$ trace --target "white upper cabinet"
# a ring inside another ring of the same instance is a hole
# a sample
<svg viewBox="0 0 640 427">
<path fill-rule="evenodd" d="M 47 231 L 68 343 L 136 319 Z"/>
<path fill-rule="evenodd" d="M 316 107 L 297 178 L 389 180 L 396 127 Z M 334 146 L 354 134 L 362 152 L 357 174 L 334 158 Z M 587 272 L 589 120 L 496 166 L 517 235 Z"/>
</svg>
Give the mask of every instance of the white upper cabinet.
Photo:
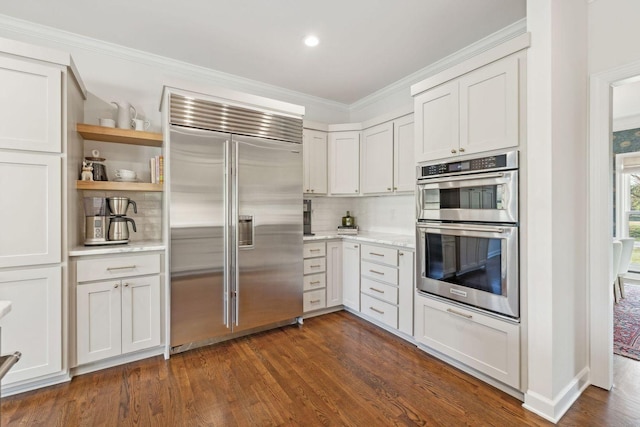
<svg viewBox="0 0 640 427">
<path fill-rule="evenodd" d="M 331 194 L 338 195 L 359 195 L 360 159 L 360 131 L 329 132 L 329 189 Z"/>
<path fill-rule="evenodd" d="M 415 184 L 414 137 L 413 114 L 389 122 L 374 126 L 363 131 L 362 152 L 362 194 L 370 194 L 391 193 L 404 191 L 409 192 L 414 190 Z"/>
<path fill-rule="evenodd" d="M 0 245 L 0 268 L 30 265 L 60 263 L 61 259 L 61 162 L 60 156 L 23 152 L 1 152 L 0 157 L 0 202 L 3 207 L 0 211 L 0 223 L 4 224 Z"/>
<path fill-rule="evenodd" d="M 414 115 L 412 114 L 400 118 L 394 121 L 394 190 L 397 192 L 413 192 L 416 184 L 416 173 L 414 147 Z"/>
<path fill-rule="evenodd" d="M 303 189 L 304 193 L 317 194 L 327 194 L 327 160 L 328 152 L 327 133 L 309 129 L 304 129 L 303 134 L 303 153 L 304 187 Z"/>
<path fill-rule="evenodd" d="M 517 146 L 519 142 L 519 55 L 512 55 L 491 63 L 419 94 L 413 98 L 416 118 L 416 134 L 415 146 L 416 162 L 420 162 Z"/>
<path fill-rule="evenodd" d="M 2 120 L 0 127 L 0 148 L 34 151 L 51 152 L 61 152 L 62 85 L 62 72 L 59 68 L 6 58 L 0 56 L 0 92 L 3 96 L 0 100 L 0 116 Z"/>
<path fill-rule="evenodd" d="M 363 131 L 362 151 L 362 165 L 363 169 L 362 178 L 362 194 L 379 193 L 389 193 L 393 191 L 393 155 L 394 151 L 393 142 L 393 122 L 388 122 L 367 129 Z"/>
</svg>

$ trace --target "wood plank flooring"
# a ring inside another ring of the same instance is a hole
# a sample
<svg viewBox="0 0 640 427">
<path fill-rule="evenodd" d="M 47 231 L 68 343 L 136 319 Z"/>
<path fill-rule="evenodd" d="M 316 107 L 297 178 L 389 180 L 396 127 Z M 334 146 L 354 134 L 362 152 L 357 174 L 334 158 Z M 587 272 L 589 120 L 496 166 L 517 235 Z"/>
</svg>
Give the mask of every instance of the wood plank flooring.
<svg viewBox="0 0 640 427">
<path fill-rule="evenodd" d="M 1 408 L 2 426 L 206 426 L 335 425 L 358 426 L 426 425 L 433 426 L 545 426 L 551 424 L 522 408 L 521 402 L 428 355 L 414 346 L 346 312 L 339 312 L 305 320 L 304 326 L 290 326 L 175 355 L 168 361 L 158 357 L 76 377 L 69 383 L 3 398 Z M 621 386 L 610 393 L 591 386 L 561 421 L 559 425 L 639 425 L 640 413 L 638 394 L 628 393 Z M 635 371 L 628 381 L 638 383 L 639 374 Z"/>
</svg>

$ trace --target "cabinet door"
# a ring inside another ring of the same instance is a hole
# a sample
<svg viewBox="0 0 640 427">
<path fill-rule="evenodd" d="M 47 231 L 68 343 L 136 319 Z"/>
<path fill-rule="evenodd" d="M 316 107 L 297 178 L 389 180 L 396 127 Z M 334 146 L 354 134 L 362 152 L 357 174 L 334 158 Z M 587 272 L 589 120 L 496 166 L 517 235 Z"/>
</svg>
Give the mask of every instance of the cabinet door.
<svg viewBox="0 0 640 427">
<path fill-rule="evenodd" d="M 326 306 L 331 307 L 343 304 L 342 273 L 342 242 L 328 242 L 326 246 L 327 247 L 326 262 Z"/>
<path fill-rule="evenodd" d="M 76 289 L 77 333 L 77 352 L 78 364 L 88 363 L 121 354 L 121 282 L 116 280 L 85 284 L 79 284 Z"/>
<path fill-rule="evenodd" d="M 415 139 L 414 130 L 414 116 L 412 114 L 394 121 L 393 125 L 394 129 L 394 190 L 397 192 L 413 192 L 416 185 L 416 172 L 414 143 Z"/>
<path fill-rule="evenodd" d="M 308 129 L 304 129 L 303 135 L 304 169 L 304 192 L 315 194 L 327 194 L 327 160 L 328 152 L 327 133 Z"/>
<path fill-rule="evenodd" d="M 362 193 L 366 194 L 375 193 L 389 193 L 393 191 L 393 160 L 394 156 L 393 137 L 393 122 L 387 122 L 367 129 L 363 132 L 362 149 Z"/>
<path fill-rule="evenodd" d="M 0 58 L 0 117 L 2 117 L 2 126 L 0 126 L 0 148 L 35 151 L 54 152 L 61 152 L 61 110 L 62 106 L 61 93 L 62 75 L 61 70 L 56 68 L 7 58 Z"/>
<path fill-rule="evenodd" d="M 331 194 L 357 195 L 359 192 L 359 182 L 360 170 L 359 165 L 360 145 L 359 141 L 360 133 L 351 131 L 352 132 L 335 132 L 329 134 L 329 166 L 330 178 L 329 182 Z"/>
<path fill-rule="evenodd" d="M 343 299 L 343 305 L 356 311 L 360 311 L 360 244 L 344 241 L 342 249 L 342 258 L 343 262 L 342 269 Z"/>
<path fill-rule="evenodd" d="M 519 124 L 518 57 L 508 57 L 462 76 L 459 80 L 460 100 L 460 151 L 466 154 L 510 147 L 518 145 Z"/>
<path fill-rule="evenodd" d="M 61 158 L 55 155 L 35 154 L 16 152 L 2 152 L 0 158 L 0 223 L 3 224 L 0 242 L 0 268 L 16 266 L 57 263 L 61 262 Z"/>
<path fill-rule="evenodd" d="M 1 336 L 1 346 L 3 354 L 19 351 L 23 354 L 21 359 L 1 381 L 5 385 L 46 375 L 60 373 L 62 369 L 62 315 L 61 282 L 62 272 L 61 267 L 43 268 L 0 272 L 0 300 L 9 300 L 12 304 L 11 311 L 0 320 Z"/>
<path fill-rule="evenodd" d="M 160 279 L 158 275 L 122 280 L 122 353 L 127 353 L 160 345 Z"/>
<path fill-rule="evenodd" d="M 457 80 L 438 86 L 415 97 L 414 102 L 415 126 L 415 161 L 420 162 L 449 157 L 457 154 L 459 145 L 459 112 L 458 85 Z"/>
<path fill-rule="evenodd" d="M 402 332 L 412 336 L 413 334 L 413 318 L 414 302 L 413 297 L 415 292 L 414 281 L 415 274 L 414 265 L 414 252 L 410 251 L 401 250 L 398 252 L 399 258 L 399 292 L 398 315 L 398 329 Z"/>
</svg>

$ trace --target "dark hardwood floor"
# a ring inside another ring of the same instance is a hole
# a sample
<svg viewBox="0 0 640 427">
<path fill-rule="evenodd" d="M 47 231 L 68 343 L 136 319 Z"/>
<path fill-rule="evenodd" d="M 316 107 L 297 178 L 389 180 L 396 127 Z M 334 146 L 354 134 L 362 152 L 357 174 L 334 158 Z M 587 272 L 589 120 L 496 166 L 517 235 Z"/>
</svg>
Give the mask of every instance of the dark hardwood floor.
<svg viewBox="0 0 640 427">
<path fill-rule="evenodd" d="M 304 327 L 290 326 L 179 354 L 167 361 L 158 357 L 76 377 L 68 383 L 4 398 L 1 406 L 3 426 L 128 426 L 205 426 L 328 425 L 374 426 L 405 425 L 456 426 L 542 426 L 551 424 L 522 408 L 521 402 L 430 356 L 408 343 L 346 312 L 339 312 L 305 320 Z M 558 424 L 588 426 L 623 426 L 640 425 L 639 386 L 639 369 L 616 358 L 616 370 L 624 371 L 623 380 L 611 393 L 591 386 Z"/>
</svg>

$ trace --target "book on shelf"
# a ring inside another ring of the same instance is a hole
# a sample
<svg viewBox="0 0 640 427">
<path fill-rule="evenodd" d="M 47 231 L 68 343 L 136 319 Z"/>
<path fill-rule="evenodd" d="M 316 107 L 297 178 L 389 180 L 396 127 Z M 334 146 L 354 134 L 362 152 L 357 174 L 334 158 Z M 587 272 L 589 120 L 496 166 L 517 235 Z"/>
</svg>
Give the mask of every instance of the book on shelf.
<svg viewBox="0 0 640 427">
<path fill-rule="evenodd" d="M 158 155 L 160 156 L 155 156 L 150 159 L 150 163 L 151 183 L 157 184 L 160 183 L 160 184 L 164 182 L 164 159 L 162 155 Z"/>
<path fill-rule="evenodd" d="M 337 229 L 337 233 L 340 235 L 344 234 L 345 235 L 357 235 L 358 233 L 358 226 L 338 226 Z"/>
</svg>

